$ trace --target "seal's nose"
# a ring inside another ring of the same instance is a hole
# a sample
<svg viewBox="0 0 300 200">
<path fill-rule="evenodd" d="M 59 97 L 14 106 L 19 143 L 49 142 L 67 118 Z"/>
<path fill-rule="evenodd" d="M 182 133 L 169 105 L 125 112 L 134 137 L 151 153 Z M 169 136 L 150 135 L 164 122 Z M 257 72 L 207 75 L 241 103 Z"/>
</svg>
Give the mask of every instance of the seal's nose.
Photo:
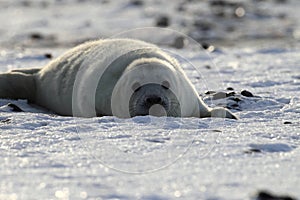
<svg viewBox="0 0 300 200">
<path fill-rule="evenodd" d="M 151 106 L 155 104 L 162 104 L 162 98 L 158 96 L 148 96 L 145 100 L 147 104 Z"/>
</svg>

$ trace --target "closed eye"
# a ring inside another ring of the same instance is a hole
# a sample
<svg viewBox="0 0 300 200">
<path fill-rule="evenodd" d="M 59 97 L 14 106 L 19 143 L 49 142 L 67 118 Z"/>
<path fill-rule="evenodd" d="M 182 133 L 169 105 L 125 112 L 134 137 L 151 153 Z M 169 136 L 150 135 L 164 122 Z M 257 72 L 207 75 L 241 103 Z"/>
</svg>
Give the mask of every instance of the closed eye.
<svg viewBox="0 0 300 200">
<path fill-rule="evenodd" d="M 164 89 L 169 89 L 170 87 L 170 83 L 167 81 L 163 81 L 161 85 Z"/>
<path fill-rule="evenodd" d="M 137 92 L 141 87 L 140 83 L 139 82 L 135 82 L 132 86 L 132 90 L 135 92 Z"/>
</svg>

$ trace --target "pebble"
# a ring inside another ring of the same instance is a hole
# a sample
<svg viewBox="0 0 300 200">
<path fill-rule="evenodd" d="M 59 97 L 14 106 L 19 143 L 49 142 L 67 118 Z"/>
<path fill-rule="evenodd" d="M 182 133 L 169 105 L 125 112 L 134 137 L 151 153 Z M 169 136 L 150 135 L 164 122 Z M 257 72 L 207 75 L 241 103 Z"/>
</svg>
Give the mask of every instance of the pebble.
<svg viewBox="0 0 300 200">
<path fill-rule="evenodd" d="M 31 33 L 30 36 L 31 39 L 35 40 L 39 40 L 44 39 L 44 36 L 42 34 L 38 33 Z"/>
<path fill-rule="evenodd" d="M 226 97 L 236 96 L 234 95 L 237 93 L 233 92 L 228 92 L 230 93 L 226 93 Z"/>
<path fill-rule="evenodd" d="M 243 152 L 247 154 L 257 153 L 261 153 L 262 151 L 260 149 L 252 148 Z"/>
<path fill-rule="evenodd" d="M 53 57 L 51 53 L 45 53 L 44 56 L 49 59 L 53 59 L 51 58 Z"/>
<path fill-rule="evenodd" d="M 182 36 L 178 36 L 180 37 L 176 37 L 174 40 L 174 42 L 172 46 L 178 49 L 182 49 L 186 44 L 187 43 L 186 39 Z"/>
<path fill-rule="evenodd" d="M 213 52 L 215 49 L 216 48 L 212 45 L 208 43 L 205 42 L 201 43 L 201 44 L 203 48 L 204 49 L 210 52 Z"/>
<path fill-rule="evenodd" d="M 11 121 L 11 119 L 7 118 L 8 119 L 0 120 L 0 123 L 10 123 Z"/>
<path fill-rule="evenodd" d="M 145 3 L 141 0 L 131 0 L 130 4 L 136 6 L 143 6 L 144 4 Z"/>
<path fill-rule="evenodd" d="M 240 98 L 236 97 L 232 98 L 229 98 L 232 100 L 236 102 L 238 102 L 242 101 Z"/>
<path fill-rule="evenodd" d="M 215 100 L 226 98 L 227 94 L 224 92 L 220 92 L 213 94 L 213 95 L 212 99 Z"/>
<path fill-rule="evenodd" d="M 16 105 L 11 103 L 10 102 L 7 106 L 11 107 L 13 112 L 23 112 L 23 110 Z"/>
<path fill-rule="evenodd" d="M 170 21 L 168 16 L 159 16 L 156 20 L 156 26 L 161 27 L 168 27 L 170 25 Z"/>
<path fill-rule="evenodd" d="M 200 20 L 195 20 L 194 22 L 194 26 L 198 28 L 199 30 L 204 31 L 208 31 L 212 30 L 213 26 L 210 22 L 208 22 Z"/>
<path fill-rule="evenodd" d="M 281 196 L 273 194 L 267 191 L 259 191 L 256 196 L 255 200 L 296 200 L 295 198 L 288 196 Z"/>
<path fill-rule="evenodd" d="M 241 93 L 241 95 L 248 97 L 254 97 L 254 95 L 250 92 L 246 90 L 242 90 Z"/>
<path fill-rule="evenodd" d="M 205 93 L 206 95 L 215 94 L 217 92 L 213 91 L 206 91 Z"/>
<path fill-rule="evenodd" d="M 235 109 L 239 107 L 239 105 L 235 103 L 233 104 L 227 105 L 226 108 L 231 109 Z"/>
</svg>

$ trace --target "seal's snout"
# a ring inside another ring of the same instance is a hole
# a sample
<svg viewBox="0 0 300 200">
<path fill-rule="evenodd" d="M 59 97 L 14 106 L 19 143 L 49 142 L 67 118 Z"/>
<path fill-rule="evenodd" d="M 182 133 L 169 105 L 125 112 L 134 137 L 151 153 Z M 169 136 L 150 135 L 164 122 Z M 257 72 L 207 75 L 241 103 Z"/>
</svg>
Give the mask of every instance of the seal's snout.
<svg viewBox="0 0 300 200">
<path fill-rule="evenodd" d="M 151 105 L 158 104 L 163 105 L 163 100 L 160 96 L 152 95 L 151 96 L 147 96 L 145 99 L 145 101 L 148 106 L 153 106 Z"/>
<path fill-rule="evenodd" d="M 164 88 L 161 84 L 149 83 L 151 84 L 137 85 L 140 87 L 133 87 L 135 89 L 130 99 L 129 104 L 129 110 L 131 116 L 142 116 L 146 115 L 159 116 L 180 116 L 180 107 L 176 97 L 171 90 Z"/>
<path fill-rule="evenodd" d="M 152 95 L 146 95 L 143 101 L 143 106 L 142 106 L 144 111 L 147 115 L 158 116 L 167 116 L 168 108 L 167 104 L 166 99 L 160 96 L 155 94 L 150 94 Z"/>
</svg>

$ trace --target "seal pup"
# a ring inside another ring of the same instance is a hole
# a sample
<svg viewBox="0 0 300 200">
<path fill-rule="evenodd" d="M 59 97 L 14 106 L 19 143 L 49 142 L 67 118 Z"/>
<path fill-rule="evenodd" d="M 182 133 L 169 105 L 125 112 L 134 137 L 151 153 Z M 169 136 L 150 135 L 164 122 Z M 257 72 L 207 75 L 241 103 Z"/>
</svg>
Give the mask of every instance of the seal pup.
<svg viewBox="0 0 300 200">
<path fill-rule="evenodd" d="M 51 110 L 60 115 L 84 117 L 105 116 L 114 116 L 125 118 L 143 115 L 182 117 L 217 117 L 237 119 L 235 115 L 225 108 L 209 108 L 203 101 L 177 61 L 172 57 L 155 45 L 138 40 L 128 39 L 104 39 L 85 43 L 74 48 L 68 51 L 42 68 L 21 69 L 13 70 L 9 72 L 0 74 L 0 98 L 21 99 L 28 99 L 28 101 Z"/>
</svg>

